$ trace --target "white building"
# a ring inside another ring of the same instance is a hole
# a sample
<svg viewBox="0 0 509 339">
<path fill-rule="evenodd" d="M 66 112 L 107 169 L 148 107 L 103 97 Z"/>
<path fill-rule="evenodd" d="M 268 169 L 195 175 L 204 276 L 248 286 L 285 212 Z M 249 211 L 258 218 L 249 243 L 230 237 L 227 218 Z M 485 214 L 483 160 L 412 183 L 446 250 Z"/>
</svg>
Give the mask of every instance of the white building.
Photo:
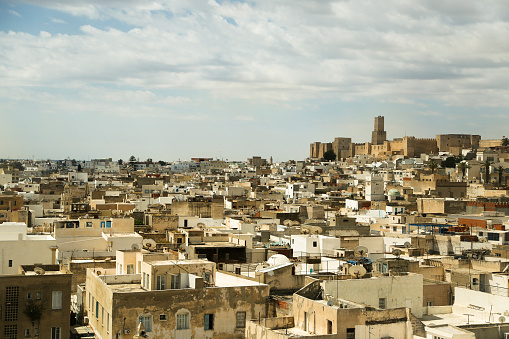
<svg viewBox="0 0 509 339">
<path fill-rule="evenodd" d="M 17 274 L 19 265 L 33 265 L 34 263 L 49 264 L 55 263 L 56 239 L 49 235 L 27 235 L 27 226 L 23 223 L 9 222 L 0 223 L 0 274 Z"/>
<path fill-rule="evenodd" d="M 365 196 L 366 200 L 371 201 L 384 201 L 385 199 L 384 192 L 385 190 L 383 176 L 374 174 L 366 179 Z"/>
</svg>

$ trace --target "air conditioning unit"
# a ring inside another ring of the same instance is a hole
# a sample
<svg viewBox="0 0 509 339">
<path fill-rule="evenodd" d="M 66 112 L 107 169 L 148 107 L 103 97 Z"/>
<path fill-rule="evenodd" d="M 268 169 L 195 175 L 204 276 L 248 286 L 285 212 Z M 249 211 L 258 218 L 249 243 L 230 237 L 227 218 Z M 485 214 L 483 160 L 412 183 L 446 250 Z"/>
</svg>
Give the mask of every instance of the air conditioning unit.
<svg viewBox="0 0 509 339">
<path fill-rule="evenodd" d="M 131 333 L 130 329 L 124 329 L 124 334 L 130 334 Z"/>
<path fill-rule="evenodd" d="M 83 320 L 83 324 L 86 325 L 90 324 L 89 323 L 89 318 L 88 316 L 84 316 Z"/>
</svg>

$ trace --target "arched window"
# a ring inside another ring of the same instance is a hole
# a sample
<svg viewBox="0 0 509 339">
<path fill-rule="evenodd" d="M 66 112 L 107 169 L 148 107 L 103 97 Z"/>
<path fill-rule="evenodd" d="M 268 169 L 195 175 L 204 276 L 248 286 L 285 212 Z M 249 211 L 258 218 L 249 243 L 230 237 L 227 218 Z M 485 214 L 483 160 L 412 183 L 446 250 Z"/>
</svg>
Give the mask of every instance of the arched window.
<svg viewBox="0 0 509 339">
<path fill-rule="evenodd" d="M 176 315 L 176 322 L 177 326 L 176 329 L 179 330 L 185 330 L 190 328 L 190 315 L 189 311 L 185 310 L 180 310 L 182 311 L 178 311 Z"/>
</svg>

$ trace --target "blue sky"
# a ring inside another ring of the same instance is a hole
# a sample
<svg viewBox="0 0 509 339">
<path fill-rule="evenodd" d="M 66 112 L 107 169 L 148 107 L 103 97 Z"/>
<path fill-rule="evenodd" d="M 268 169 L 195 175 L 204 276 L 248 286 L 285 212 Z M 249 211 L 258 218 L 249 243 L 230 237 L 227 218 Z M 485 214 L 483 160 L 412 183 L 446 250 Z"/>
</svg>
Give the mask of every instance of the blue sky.
<svg viewBox="0 0 509 339">
<path fill-rule="evenodd" d="M 122 0 L 8 0 L 0 2 L 0 136 L 0 158 L 70 158 L 82 159 L 108 157 L 127 159 L 131 155 L 169 161 L 194 157 L 209 157 L 240 160 L 256 155 L 281 161 L 308 157 L 310 143 L 331 141 L 335 137 L 351 137 L 356 143 L 370 140 L 374 116 L 384 115 L 388 139 L 405 136 L 430 137 L 445 133 L 480 133 L 484 139 L 497 139 L 509 134 L 509 72 L 509 3 L 501 1 L 426 0 L 414 2 L 400 0 L 358 1 L 295 0 L 291 1 L 221 1 L 189 0 L 160 1 Z"/>
</svg>

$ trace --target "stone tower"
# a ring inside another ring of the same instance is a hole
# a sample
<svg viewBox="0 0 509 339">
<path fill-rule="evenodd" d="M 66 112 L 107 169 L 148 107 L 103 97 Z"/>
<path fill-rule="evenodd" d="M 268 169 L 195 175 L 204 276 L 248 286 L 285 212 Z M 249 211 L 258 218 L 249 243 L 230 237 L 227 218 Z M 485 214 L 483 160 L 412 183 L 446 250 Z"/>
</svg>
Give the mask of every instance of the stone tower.
<svg viewBox="0 0 509 339">
<path fill-rule="evenodd" d="M 374 126 L 374 130 L 372 133 L 372 145 L 379 145 L 383 144 L 386 139 L 386 132 L 384 129 L 384 117 L 382 116 L 377 116 L 379 117 L 375 117 Z"/>
</svg>

